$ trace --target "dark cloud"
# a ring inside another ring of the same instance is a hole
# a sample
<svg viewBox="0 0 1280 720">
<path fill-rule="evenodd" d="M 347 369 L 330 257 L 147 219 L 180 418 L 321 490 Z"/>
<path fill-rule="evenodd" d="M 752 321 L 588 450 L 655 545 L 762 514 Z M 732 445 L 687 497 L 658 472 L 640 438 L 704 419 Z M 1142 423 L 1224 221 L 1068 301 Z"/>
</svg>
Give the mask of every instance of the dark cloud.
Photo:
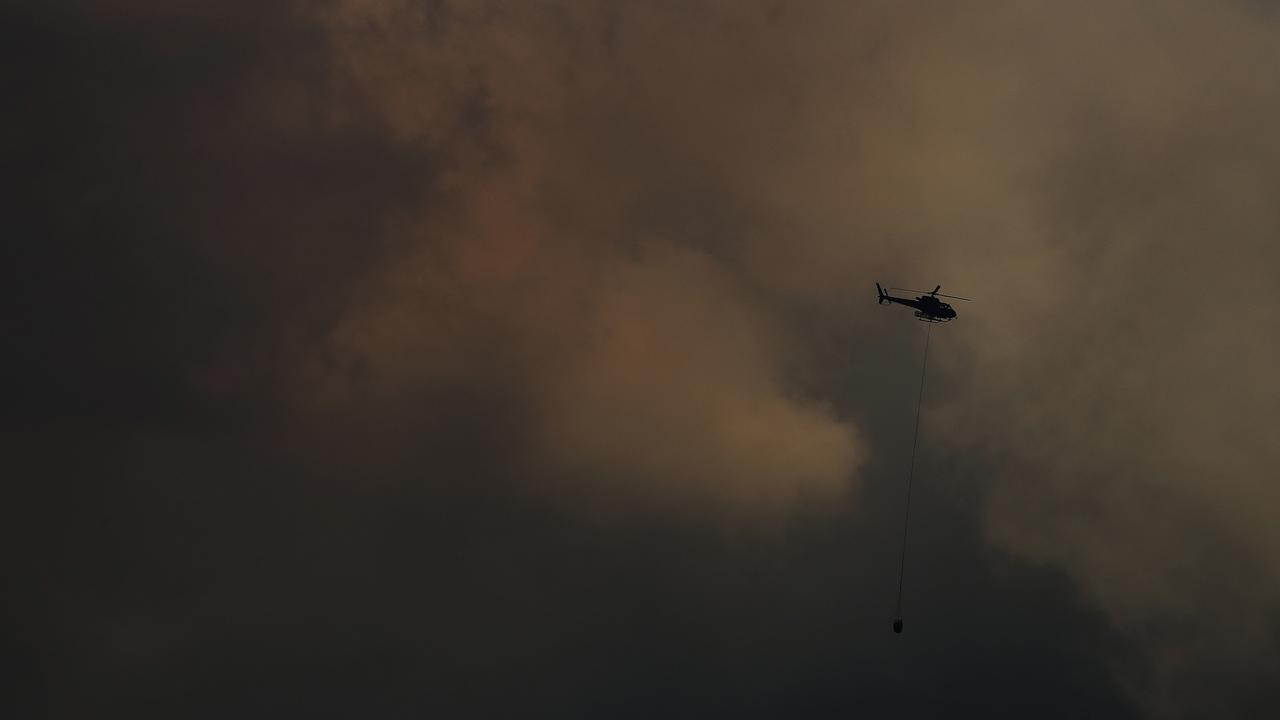
<svg viewBox="0 0 1280 720">
<path fill-rule="evenodd" d="M 609 3 L 298 2 L 270 7 L 194 2 L 155 6 L 123 1 L 6 10 L 4 147 L 11 241 L 5 249 L 11 391 L 4 410 L 12 493 L 5 515 L 12 581 L 6 637 L 21 665 L 14 696 L 27 716 L 162 716 L 827 715 L 1243 716 L 1270 699 L 1279 661 L 1270 436 L 1280 411 L 1268 362 L 1277 347 L 1259 324 L 1279 305 L 1274 277 L 1277 29 L 1265 10 L 1231 3 L 1110 4 L 1080 9 L 1031 4 L 960 5 L 708 3 L 622 7 Z M 902 491 L 921 341 L 907 316 L 870 303 L 871 282 L 943 284 L 980 300 L 934 334 L 906 593 L 908 633 L 890 634 Z"/>
</svg>

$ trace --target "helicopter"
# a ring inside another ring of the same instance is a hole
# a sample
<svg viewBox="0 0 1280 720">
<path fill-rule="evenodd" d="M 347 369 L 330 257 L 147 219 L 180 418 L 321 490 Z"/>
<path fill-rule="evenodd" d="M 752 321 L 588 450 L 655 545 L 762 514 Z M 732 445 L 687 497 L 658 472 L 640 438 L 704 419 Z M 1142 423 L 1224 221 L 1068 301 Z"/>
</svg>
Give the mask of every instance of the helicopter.
<svg viewBox="0 0 1280 720">
<path fill-rule="evenodd" d="M 897 303 L 912 307 L 916 309 L 914 316 L 921 321 L 934 323 L 949 322 L 957 317 L 957 313 L 949 304 L 938 299 L 940 297 L 969 301 L 971 299 L 950 295 L 943 295 L 939 293 L 941 286 L 936 286 L 934 290 L 929 292 L 899 288 L 890 288 L 890 290 L 897 290 L 906 292 L 923 293 L 915 299 L 899 298 L 888 294 L 877 282 L 878 304 Z"/>
</svg>

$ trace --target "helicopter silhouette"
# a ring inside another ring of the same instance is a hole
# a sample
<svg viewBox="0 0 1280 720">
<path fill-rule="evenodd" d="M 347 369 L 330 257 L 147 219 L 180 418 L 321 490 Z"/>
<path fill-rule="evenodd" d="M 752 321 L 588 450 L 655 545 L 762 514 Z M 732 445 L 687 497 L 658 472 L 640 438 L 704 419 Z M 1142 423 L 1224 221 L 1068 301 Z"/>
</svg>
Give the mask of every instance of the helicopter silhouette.
<svg viewBox="0 0 1280 720">
<path fill-rule="evenodd" d="M 936 286 L 934 290 L 929 292 L 899 288 L 890 288 L 890 290 L 898 290 L 906 292 L 917 292 L 922 294 L 915 299 L 901 298 L 890 295 L 876 282 L 879 304 L 892 303 L 902 304 L 916 309 L 914 316 L 921 321 L 934 323 L 949 322 L 957 317 L 957 313 L 949 304 L 938 299 L 940 297 L 969 301 L 970 299 L 957 296 L 939 294 L 941 286 Z"/>
</svg>

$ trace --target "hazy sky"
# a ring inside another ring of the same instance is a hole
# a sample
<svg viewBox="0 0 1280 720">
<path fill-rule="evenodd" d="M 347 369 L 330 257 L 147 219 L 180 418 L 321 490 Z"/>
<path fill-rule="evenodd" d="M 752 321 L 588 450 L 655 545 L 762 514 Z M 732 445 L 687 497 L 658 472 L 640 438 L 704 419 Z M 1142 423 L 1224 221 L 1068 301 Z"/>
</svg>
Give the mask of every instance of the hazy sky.
<svg viewBox="0 0 1280 720">
<path fill-rule="evenodd" d="M 1255 717 L 1280 700 L 1280 385 L 1274 367 L 1280 352 L 1280 8 L 1236 0 L 1144 2 L 370 1 L 260 2 L 13 2 L 2 12 L 5 308 L 5 625 L 15 717 L 1159 717 Z M 926 326 L 874 300 L 874 282 L 964 294 L 958 321 L 932 330 L 905 589 L 906 633 L 891 633 L 904 489 Z"/>
</svg>

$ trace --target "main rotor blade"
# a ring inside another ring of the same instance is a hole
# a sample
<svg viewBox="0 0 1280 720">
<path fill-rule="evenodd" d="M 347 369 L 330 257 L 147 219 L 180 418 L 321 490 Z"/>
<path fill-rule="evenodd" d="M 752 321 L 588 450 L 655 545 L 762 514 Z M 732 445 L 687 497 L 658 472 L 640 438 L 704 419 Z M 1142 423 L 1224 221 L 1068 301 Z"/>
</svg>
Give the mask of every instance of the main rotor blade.
<svg viewBox="0 0 1280 720">
<path fill-rule="evenodd" d="M 971 299 L 958 296 L 935 293 L 928 291 L 917 290 L 895 287 L 890 289 L 892 292 L 893 290 L 906 292 L 919 293 L 925 295 L 933 295 L 937 297 L 944 297 L 968 301 L 973 301 Z"/>
</svg>

